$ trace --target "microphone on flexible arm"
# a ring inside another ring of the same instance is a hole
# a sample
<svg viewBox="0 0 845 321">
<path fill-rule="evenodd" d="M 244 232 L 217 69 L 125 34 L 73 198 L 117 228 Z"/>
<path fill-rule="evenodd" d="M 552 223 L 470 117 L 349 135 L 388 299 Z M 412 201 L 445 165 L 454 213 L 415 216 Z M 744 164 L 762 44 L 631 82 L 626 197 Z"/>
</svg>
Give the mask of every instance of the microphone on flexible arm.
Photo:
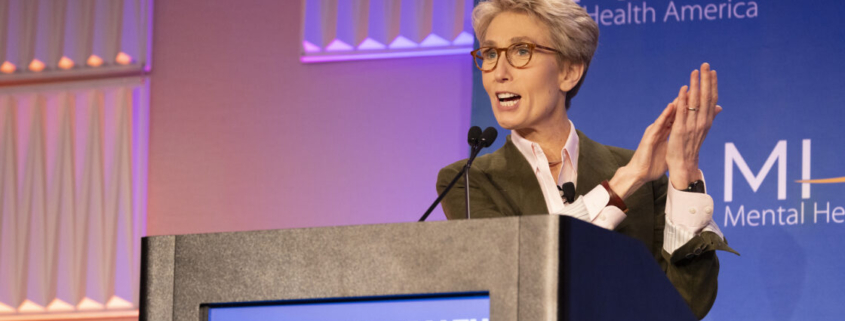
<svg viewBox="0 0 845 321">
<path fill-rule="evenodd" d="M 470 196 L 469 169 L 471 166 L 472 162 L 482 148 L 489 147 L 495 140 L 497 136 L 497 130 L 492 127 L 487 127 L 483 132 L 480 137 L 478 142 L 478 146 L 475 148 L 467 162 L 464 172 L 465 183 L 466 211 L 466 219 L 470 219 Z"/>
<path fill-rule="evenodd" d="M 469 169 L 473 161 L 481 149 L 491 146 L 497 136 L 497 132 L 495 128 L 489 127 L 482 132 L 479 126 L 472 126 L 468 133 L 468 142 L 471 148 L 471 154 L 466 164 L 462 169 L 452 180 L 419 220 L 421 222 L 425 221 L 425 220 L 442 200 L 462 175 L 465 175 L 465 183 L 467 211 L 467 219 L 470 219 L 469 208 L 469 179 L 468 177 Z"/>
</svg>

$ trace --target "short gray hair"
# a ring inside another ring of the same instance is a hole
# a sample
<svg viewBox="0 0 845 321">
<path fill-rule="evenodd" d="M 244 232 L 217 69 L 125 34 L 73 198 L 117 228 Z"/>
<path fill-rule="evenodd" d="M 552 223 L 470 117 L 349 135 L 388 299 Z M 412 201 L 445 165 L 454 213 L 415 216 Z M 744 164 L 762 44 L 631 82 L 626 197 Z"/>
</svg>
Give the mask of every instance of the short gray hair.
<svg viewBox="0 0 845 321">
<path fill-rule="evenodd" d="M 599 31 L 597 23 L 589 16 L 586 10 L 571 0 L 486 0 L 479 3 L 473 11 L 472 17 L 473 27 L 480 42 L 485 37 L 487 29 L 494 17 L 503 12 L 513 12 L 526 14 L 535 18 L 548 26 L 552 43 L 551 46 L 562 53 L 559 57 L 559 62 L 583 63 L 585 67 L 584 73 L 578 83 L 566 94 L 566 108 L 569 108 L 571 98 L 575 96 L 580 88 L 586 76 L 586 72 L 595 52 L 598 42 Z"/>
</svg>

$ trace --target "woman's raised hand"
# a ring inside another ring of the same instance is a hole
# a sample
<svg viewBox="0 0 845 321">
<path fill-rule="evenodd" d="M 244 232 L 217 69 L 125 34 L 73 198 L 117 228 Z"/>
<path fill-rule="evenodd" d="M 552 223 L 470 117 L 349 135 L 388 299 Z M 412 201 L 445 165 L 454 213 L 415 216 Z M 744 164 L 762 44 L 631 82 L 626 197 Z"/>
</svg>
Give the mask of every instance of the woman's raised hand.
<svg viewBox="0 0 845 321">
<path fill-rule="evenodd" d="M 643 184 L 660 178 L 668 169 L 673 187 L 677 189 L 684 189 L 692 182 L 702 178 L 698 166 L 700 148 L 716 115 L 723 109 L 717 105 L 718 97 L 717 76 L 715 71 L 711 70 L 708 63 L 703 63 L 700 70 L 693 71 L 690 78 L 690 86 L 683 86 L 674 101 L 668 105 L 654 123 L 648 126 L 632 158 L 626 166 L 619 168 L 609 183 L 612 189 L 624 199 Z"/>
<path fill-rule="evenodd" d="M 624 199 L 643 184 L 661 177 L 667 170 L 666 156 L 667 152 L 667 140 L 672 129 L 672 121 L 675 117 L 676 109 L 676 102 L 671 102 L 654 122 L 648 126 L 632 158 L 626 166 L 619 168 L 609 183 L 614 192 Z"/>
<path fill-rule="evenodd" d="M 721 107 L 717 105 L 718 97 L 717 71 L 711 70 L 708 62 L 701 65 L 701 71 L 697 70 L 693 71 L 690 76 L 690 87 L 684 86 L 680 89 L 678 96 L 673 103 L 676 109 L 668 141 L 668 148 L 665 159 L 669 173 L 670 181 L 675 189 L 685 189 L 691 182 L 701 179 L 699 168 L 699 151 L 716 115 L 721 111 Z"/>
</svg>

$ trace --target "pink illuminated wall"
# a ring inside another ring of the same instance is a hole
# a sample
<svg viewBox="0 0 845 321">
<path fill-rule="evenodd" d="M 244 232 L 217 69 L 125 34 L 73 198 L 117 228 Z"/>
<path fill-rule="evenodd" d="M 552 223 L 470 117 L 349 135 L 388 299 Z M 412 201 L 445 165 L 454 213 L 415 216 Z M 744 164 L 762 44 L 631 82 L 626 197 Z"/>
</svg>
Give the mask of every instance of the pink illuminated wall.
<svg viewBox="0 0 845 321">
<path fill-rule="evenodd" d="M 153 56 L 155 60 L 151 84 L 151 117 L 148 234 L 153 235 L 416 221 L 436 196 L 434 184 L 439 167 L 466 157 L 465 133 L 469 125 L 472 65 L 468 54 L 462 55 L 312 64 L 300 63 L 303 2 L 266 0 L 250 2 L 190 0 L 156 2 L 154 16 Z M 440 209 L 433 219 L 443 219 Z"/>
</svg>

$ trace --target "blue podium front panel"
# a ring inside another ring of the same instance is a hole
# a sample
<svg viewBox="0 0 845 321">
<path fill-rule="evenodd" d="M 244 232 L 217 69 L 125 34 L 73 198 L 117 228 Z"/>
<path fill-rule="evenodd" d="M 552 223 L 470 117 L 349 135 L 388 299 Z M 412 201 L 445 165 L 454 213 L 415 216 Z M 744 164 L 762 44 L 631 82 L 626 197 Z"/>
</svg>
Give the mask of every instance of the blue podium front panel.
<svg viewBox="0 0 845 321">
<path fill-rule="evenodd" d="M 316 300 L 310 301 L 284 301 L 272 303 L 263 302 L 254 304 L 208 305 L 208 321 L 256 321 L 260 320 L 332 321 L 343 320 L 354 321 L 358 320 L 375 321 L 446 321 L 489 321 L 490 306 L 488 294 L 457 294 L 432 297 L 388 297 Z"/>
</svg>

